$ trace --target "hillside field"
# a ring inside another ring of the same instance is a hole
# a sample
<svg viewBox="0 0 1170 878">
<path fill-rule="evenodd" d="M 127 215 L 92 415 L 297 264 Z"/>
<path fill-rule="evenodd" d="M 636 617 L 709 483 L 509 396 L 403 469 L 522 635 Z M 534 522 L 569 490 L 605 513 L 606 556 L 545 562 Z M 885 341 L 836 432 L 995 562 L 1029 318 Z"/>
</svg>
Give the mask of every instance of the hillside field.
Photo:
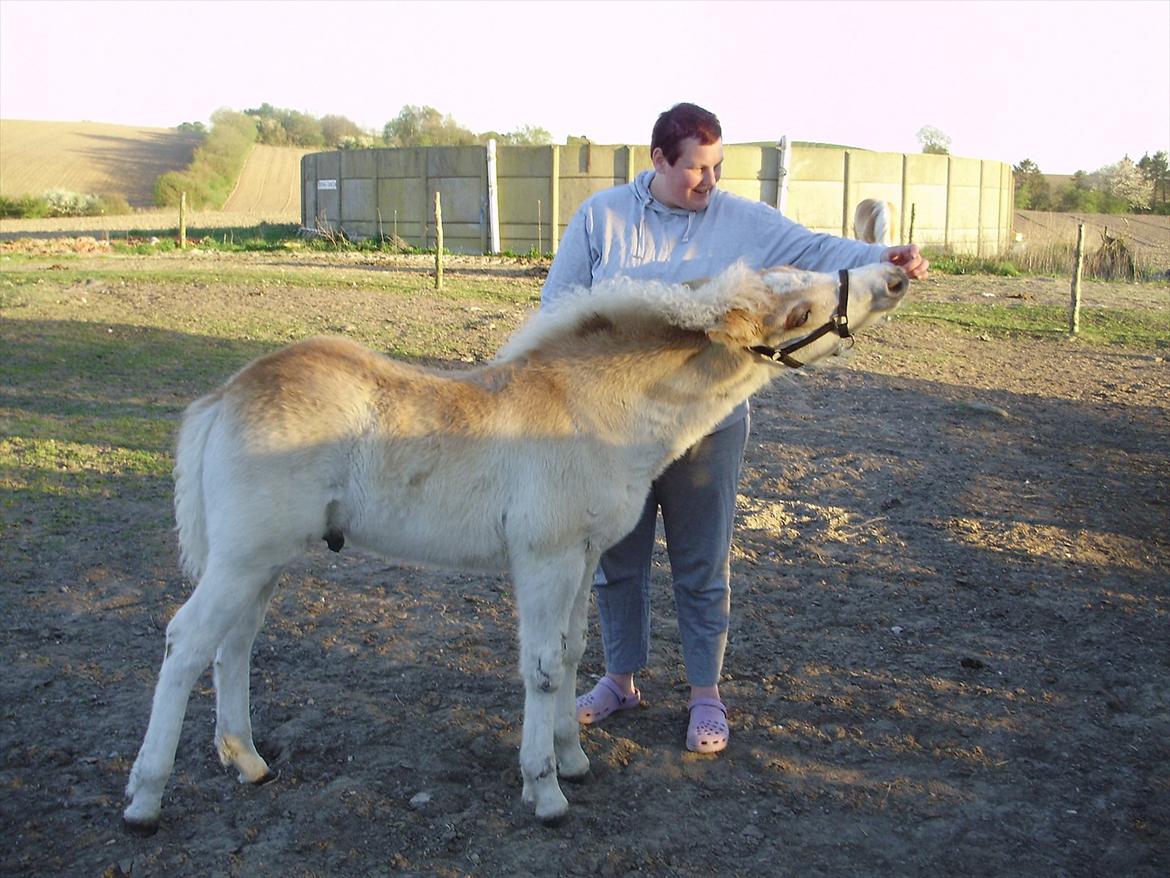
<svg viewBox="0 0 1170 878">
<path fill-rule="evenodd" d="M 2 220 L 0 232 L 123 232 L 133 229 L 162 229 L 178 225 L 174 210 L 155 210 L 152 192 L 156 178 L 165 172 L 183 169 L 190 163 L 199 135 L 167 129 L 90 123 L 0 120 L 0 195 L 5 197 L 36 196 L 55 188 L 87 194 L 123 195 L 138 212 L 130 216 Z M 256 145 L 250 153 L 235 189 L 222 210 L 191 215 L 189 224 L 203 227 L 248 226 L 262 222 L 287 223 L 300 221 L 300 159 L 312 149 Z"/>
<path fill-rule="evenodd" d="M 61 122 L 0 120 L 0 197 L 40 196 L 49 189 L 63 189 L 84 194 L 123 195 L 132 207 L 153 207 L 153 187 L 158 175 L 188 166 L 200 138 L 197 134 L 162 128 L 136 127 L 89 122 Z"/>
</svg>

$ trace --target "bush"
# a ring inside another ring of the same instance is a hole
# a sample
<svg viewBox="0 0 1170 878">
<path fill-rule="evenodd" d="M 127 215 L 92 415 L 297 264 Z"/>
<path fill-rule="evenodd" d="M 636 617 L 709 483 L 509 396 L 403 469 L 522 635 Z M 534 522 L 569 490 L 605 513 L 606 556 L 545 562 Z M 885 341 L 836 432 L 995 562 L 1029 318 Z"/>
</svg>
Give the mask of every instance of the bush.
<svg viewBox="0 0 1170 878">
<path fill-rule="evenodd" d="M 0 218 L 40 218 L 48 216 L 48 205 L 44 198 L 40 198 L 33 196 L 24 196 L 15 198 L 0 197 Z"/>
<path fill-rule="evenodd" d="M 178 206 L 182 192 L 187 192 L 188 204 L 193 208 L 219 209 L 230 195 L 250 150 L 257 140 L 256 121 L 249 116 L 228 110 L 220 110 L 212 116 L 212 127 L 201 145 L 195 151 L 192 163 L 183 171 L 169 172 L 160 176 L 155 184 L 155 202 L 160 206 Z"/>
<path fill-rule="evenodd" d="M 48 190 L 43 196 L 25 196 L 17 198 L 0 198 L 0 218 L 37 218 L 71 216 L 119 215 L 131 213 L 132 209 L 124 197 L 120 195 L 107 195 L 85 194 L 60 189 Z"/>
</svg>

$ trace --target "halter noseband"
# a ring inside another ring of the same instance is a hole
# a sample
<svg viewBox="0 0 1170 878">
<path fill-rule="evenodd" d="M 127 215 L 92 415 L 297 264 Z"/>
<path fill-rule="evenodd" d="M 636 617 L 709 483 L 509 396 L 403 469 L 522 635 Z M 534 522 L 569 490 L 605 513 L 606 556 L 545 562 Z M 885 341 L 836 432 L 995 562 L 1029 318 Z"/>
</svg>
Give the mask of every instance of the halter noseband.
<svg viewBox="0 0 1170 878">
<path fill-rule="evenodd" d="M 778 349 L 762 345 L 750 347 L 749 350 L 792 368 L 800 368 L 805 364 L 790 356 L 793 352 L 805 347 L 830 332 L 835 332 L 842 340 L 853 339 L 848 327 L 848 316 L 847 312 L 849 288 L 848 271 L 843 269 L 839 273 L 839 299 L 837 309 L 826 323 L 806 336 Z"/>
</svg>

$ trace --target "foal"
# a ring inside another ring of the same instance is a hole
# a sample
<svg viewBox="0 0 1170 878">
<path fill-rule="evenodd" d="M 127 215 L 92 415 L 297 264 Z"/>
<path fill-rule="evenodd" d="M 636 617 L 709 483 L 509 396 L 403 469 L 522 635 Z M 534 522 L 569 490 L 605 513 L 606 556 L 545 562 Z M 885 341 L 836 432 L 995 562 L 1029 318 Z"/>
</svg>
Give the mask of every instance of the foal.
<svg viewBox="0 0 1170 878">
<path fill-rule="evenodd" d="M 865 199 L 858 204 L 854 217 L 854 235 L 857 240 L 890 245 L 896 243 L 897 231 L 897 210 L 892 202 L 872 199 Z"/>
<path fill-rule="evenodd" d="M 600 554 L 633 527 L 653 478 L 778 371 L 777 362 L 795 365 L 833 352 L 850 331 L 899 303 L 909 283 L 900 268 L 875 265 L 834 276 L 790 271 L 755 272 L 739 266 L 693 288 L 618 279 L 537 313 L 488 365 L 459 373 L 405 366 L 342 338 L 311 339 L 258 358 L 186 411 L 177 442 L 175 508 L 182 566 L 198 586 L 167 626 L 165 651 L 146 735 L 129 778 L 124 819 L 130 829 L 146 833 L 157 829 L 162 791 L 171 772 L 190 690 L 208 664 L 213 664 L 217 701 L 215 744 L 223 764 L 236 767 L 241 781 L 260 783 L 272 776 L 253 743 L 249 714 L 250 649 L 283 568 L 323 538 L 336 551 L 346 542 L 405 561 L 484 571 L 508 571 L 514 579 L 525 702 L 520 760 L 524 799 L 544 821 L 558 818 L 569 808 L 556 777 L 580 777 L 589 770 L 574 712 L 576 670 L 584 648 L 589 585 Z"/>
</svg>

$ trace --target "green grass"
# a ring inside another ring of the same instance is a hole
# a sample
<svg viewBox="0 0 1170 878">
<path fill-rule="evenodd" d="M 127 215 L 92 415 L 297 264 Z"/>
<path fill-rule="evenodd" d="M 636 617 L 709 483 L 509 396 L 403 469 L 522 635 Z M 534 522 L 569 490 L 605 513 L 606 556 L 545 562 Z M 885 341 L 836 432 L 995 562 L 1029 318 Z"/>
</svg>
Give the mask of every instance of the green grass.
<svg viewBox="0 0 1170 878">
<path fill-rule="evenodd" d="M 986 275 L 1016 277 L 1023 273 L 1011 262 L 1005 259 L 954 254 L 937 251 L 928 251 L 924 254 L 930 262 L 930 270 L 938 274 L 955 275 L 988 274 Z"/>
<path fill-rule="evenodd" d="M 1052 306 L 908 302 L 898 311 L 898 319 L 939 324 L 990 337 L 1011 337 L 1058 338 L 1068 335 L 1068 309 Z M 1164 311 L 1102 308 L 1082 308 L 1078 339 L 1093 344 L 1156 348 L 1170 343 L 1170 314 Z"/>
</svg>

